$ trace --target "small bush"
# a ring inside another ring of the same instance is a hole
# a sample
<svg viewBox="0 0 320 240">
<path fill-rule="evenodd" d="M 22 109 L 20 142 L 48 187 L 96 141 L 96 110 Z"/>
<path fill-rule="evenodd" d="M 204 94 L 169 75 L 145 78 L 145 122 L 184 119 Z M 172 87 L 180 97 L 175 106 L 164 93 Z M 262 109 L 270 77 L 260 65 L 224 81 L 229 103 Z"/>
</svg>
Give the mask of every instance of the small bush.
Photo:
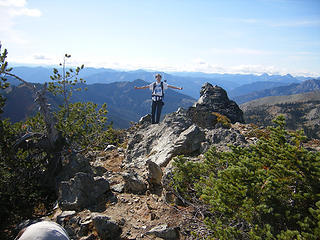
<svg viewBox="0 0 320 240">
<path fill-rule="evenodd" d="M 231 122 L 229 118 L 219 113 L 215 112 L 211 113 L 217 117 L 217 123 L 219 123 L 225 128 L 230 128 L 231 126 Z"/>
<path fill-rule="evenodd" d="M 66 110 L 63 106 L 57 114 L 56 112 L 56 117 L 58 121 L 57 127 L 59 131 L 61 131 L 63 135 L 67 140 L 68 143 L 72 145 L 71 147 L 78 150 L 100 150 L 105 148 L 109 144 L 119 144 L 122 136 L 121 131 L 113 129 L 111 125 L 107 126 L 106 124 L 107 118 L 106 116 L 107 112 L 106 108 L 106 104 L 102 104 L 101 108 L 97 109 L 98 105 L 91 102 L 83 103 L 78 102 L 69 104 L 69 114 L 67 118 L 65 118 Z"/>
</svg>

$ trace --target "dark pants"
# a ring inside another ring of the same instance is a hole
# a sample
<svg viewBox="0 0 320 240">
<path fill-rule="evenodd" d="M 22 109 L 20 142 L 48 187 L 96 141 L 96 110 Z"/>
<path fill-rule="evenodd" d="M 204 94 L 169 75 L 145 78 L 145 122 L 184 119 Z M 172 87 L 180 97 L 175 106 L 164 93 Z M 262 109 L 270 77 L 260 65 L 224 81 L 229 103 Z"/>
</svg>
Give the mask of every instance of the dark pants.
<svg viewBox="0 0 320 240">
<path fill-rule="evenodd" d="M 152 117 L 152 124 L 159 123 L 162 109 L 163 105 L 163 102 L 161 101 L 152 101 L 152 113 L 151 111 Z"/>
</svg>

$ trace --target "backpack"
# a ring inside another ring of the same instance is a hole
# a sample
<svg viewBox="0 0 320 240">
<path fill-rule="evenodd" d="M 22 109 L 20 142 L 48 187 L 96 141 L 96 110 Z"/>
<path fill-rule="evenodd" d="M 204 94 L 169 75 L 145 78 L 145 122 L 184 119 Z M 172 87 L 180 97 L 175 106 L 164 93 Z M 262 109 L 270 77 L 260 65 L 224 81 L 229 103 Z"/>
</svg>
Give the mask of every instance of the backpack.
<svg viewBox="0 0 320 240">
<path fill-rule="evenodd" d="M 165 98 L 164 97 L 164 91 L 163 87 L 163 83 L 161 80 L 161 86 L 162 94 L 161 99 Z M 153 85 L 152 93 L 153 95 L 156 86 L 156 82 L 154 82 Z"/>
</svg>

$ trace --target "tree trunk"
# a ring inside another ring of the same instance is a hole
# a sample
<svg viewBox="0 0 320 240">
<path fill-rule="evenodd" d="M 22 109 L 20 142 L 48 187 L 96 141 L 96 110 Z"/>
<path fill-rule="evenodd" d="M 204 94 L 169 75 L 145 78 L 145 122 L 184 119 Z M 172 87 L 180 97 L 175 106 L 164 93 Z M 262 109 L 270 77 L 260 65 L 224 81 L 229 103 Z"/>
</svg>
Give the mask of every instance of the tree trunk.
<svg viewBox="0 0 320 240">
<path fill-rule="evenodd" d="M 39 109 L 41 114 L 44 118 L 45 123 L 47 132 L 47 137 L 49 141 L 51 149 L 55 149 L 59 138 L 59 133 L 55 127 L 56 121 L 53 116 L 49 109 L 49 105 L 45 96 L 47 89 L 47 83 L 45 83 L 42 90 L 37 91 L 34 85 L 31 84 L 17 76 L 13 74 L 9 73 L 6 74 L 14 77 L 25 84 L 34 91 L 36 97 L 35 100 L 39 106 L 41 108 Z"/>
</svg>

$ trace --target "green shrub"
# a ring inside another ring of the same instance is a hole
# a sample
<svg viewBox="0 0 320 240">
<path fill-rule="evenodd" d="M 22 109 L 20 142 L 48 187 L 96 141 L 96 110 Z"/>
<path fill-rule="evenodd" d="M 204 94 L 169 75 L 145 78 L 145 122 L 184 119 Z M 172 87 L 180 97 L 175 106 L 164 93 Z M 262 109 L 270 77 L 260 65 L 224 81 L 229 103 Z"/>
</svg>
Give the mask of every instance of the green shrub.
<svg viewBox="0 0 320 240">
<path fill-rule="evenodd" d="M 121 136 L 120 131 L 114 130 L 111 125 L 106 125 L 107 118 L 106 116 L 107 112 L 106 108 L 106 104 L 103 104 L 101 108 L 97 109 L 98 105 L 91 102 L 83 103 L 78 102 L 74 103 L 69 103 L 69 116 L 65 119 L 66 109 L 63 107 L 61 107 L 60 111 L 56 113 L 56 117 L 58 120 L 57 128 L 67 140 L 68 144 L 73 148 L 79 150 L 100 150 L 105 148 L 109 144 L 116 144 L 120 143 Z"/>
<path fill-rule="evenodd" d="M 250 138 L 255 137 L 259 139 L 263 137 L 265 138 L 269 138 L 268 137 L 270 133 L 271 132 L 267 129 L 263 129 L 259 128 L 260 127 L 252 123 L 250 125 L 249 123 L 250 129 L 246 134 L 245 132 L 245 137 L 246 137 Z"/>
<path fill-rule="evenodd" d="M 213 112 L 211 113 L 217 117 L 217 123 L 219 123 L 225 128 L 230 128 L 231 126 L 231 122 L 229 118 L 224 115 L 221 114 L 216 112 Z"/>
<path fill-rule="evenodd" d="M 3 124 L 2 139 L 2 143 L 0 149 L 0 199 L 1 225 L 5 225 L 13 222 L 20 221 L 24 218 L 30 218 L 34 213 L 34 211 L 40 204 L 45 203 L 45 207 L 51 207 L 52 202 L 55 195 L 55 191 L 47 186 L 44 186 L 44 173 L 50 157 L 40 146 L 37 146 L 37 138 L 33 138 L 28 142 L 28 146 L 23 146 L 23 148 L 17 148 L 15 145 L 19 140 L 24 131 L 21 130 L 25 128 L 22 123 L 12 124 L 6 120 L 1 120 L 1 124 Z"/>
<path fill-rule="evenodd" d="M 301 132 L 288 132 L 284 129 L 285 123 L 283 116 L 275 119 L 276 127 L 269 127 L 270 134 L 268 138 L 261 138 L 257 144 L 246 148 L 232 147 L 232 152 L 218 152 L 213 148 L 206 153 L 204 162 L 191 165 L 187 162 L 177 165 L 174 178 L 179 180 L 183 176 L 193 176 L 189 179 L 185 177 L 186 183 L 175 181 L 177 191 L 183 191 L 185 196 L 195 191 L 202 202 L 209 205 L 209 210 L 212 215 L 204 221 L 213 233 L 211 239 L 320 239 L 320 153 L 308 151 L 302 147 L 302 142 L 305 138 Z"/>
</svg>

